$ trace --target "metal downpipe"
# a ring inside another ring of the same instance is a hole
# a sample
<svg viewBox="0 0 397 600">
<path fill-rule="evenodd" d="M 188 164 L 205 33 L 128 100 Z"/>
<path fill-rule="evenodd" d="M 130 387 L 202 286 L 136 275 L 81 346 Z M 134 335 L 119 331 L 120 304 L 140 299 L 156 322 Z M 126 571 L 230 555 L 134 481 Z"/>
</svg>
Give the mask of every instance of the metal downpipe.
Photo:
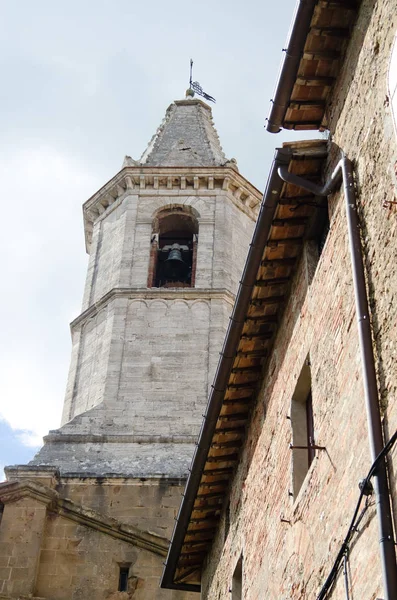
<svg viewBox="0 0 397 600">
<path fill-rule="evenodd" d="M 344 190 L 347 223 L 358 328 L 364 390 L 371 457 L 373 463 L 384 446 L 375 367 L 365 274 L 361 245 L 360 226 L 358 217 L 352 163 L 344 155 L 324 186 L 319 186 L 300 177 L 290 173 L 286 167 L 281 166 L 278 171 L 280 176 L 284 181 L 298 186 L 319 196 L 325 196 L 334 191 L 342 178 Z M 385 600 L 397 600 L 397 567 L 393 527 L 386 462 L 384 458 L 380 463 L 374 478 L 374 484 L 379 533 L 380 553 Z"/>
</svg>

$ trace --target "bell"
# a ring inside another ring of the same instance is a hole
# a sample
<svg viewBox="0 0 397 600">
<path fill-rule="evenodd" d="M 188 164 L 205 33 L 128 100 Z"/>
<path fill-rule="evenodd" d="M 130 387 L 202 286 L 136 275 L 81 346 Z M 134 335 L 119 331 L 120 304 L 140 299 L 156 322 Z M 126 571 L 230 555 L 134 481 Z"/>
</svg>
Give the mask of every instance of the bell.
<svg viewBox="0 0 397 600">
<path fill-rule="evenodd" d="M 180 248 L 179 244 L 173 244 L 170 250 L 168 257 L 164 263 L 165 271 L 165 275 L 167 280 L 176 281 L 184 281 L 187 275 L 188 271 L 188 265 L 184 261 L 182 257 L 182 252 Z"/>
</svg>

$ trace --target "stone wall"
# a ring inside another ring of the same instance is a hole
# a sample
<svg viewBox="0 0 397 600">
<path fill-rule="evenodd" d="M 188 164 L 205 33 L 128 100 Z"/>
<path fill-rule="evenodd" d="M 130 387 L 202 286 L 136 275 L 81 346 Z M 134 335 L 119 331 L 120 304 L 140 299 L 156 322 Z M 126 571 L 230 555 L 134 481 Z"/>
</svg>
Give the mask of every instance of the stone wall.
<svg viewBox="0 0 397 600">
<path fill-rule="evenodd" d="M 2 485 L 0 496 L 5 506 L 0 532 L 0 598 L 31 597 L 52 600 L 143 600 L 149 598 L 161 600 L 172 599 L 189 600 L 196 596 L 187 593 L 159 590 L 159 582 L 167 547 L 167 539 L 171 534 L 184 482 L 176 480 L 85 479 L 79 478 L 58 480 L 55 486 L 49 486 L 49 478 L 41 479 L 36 471 L 19 473 L 15 469 L 8 472 L 11 483 Z M 120 567 L 128 568 L 128 591 L 118 592 Z M 29 479 L 25 485 L 21 484 L 28 475 Z"/>
<path fill-rule="evenodd" d="M 316 597 L 328 574 L 349 526 L 359 494 L 358 480 L 366 476 L 371 464 L 362 382 L 361 368 L 343 195 L 337 192 L 330 200 L 331 228 L 313 278 L 306 276 L 311 253 L 307 247 L 300 264 L 253 416 L 239 467 L 232 485 L 230 499 L 230 529 L 226 536 L 224 516 L 203 577 L 203 598 L 228 599 L 234 568 L 243 554 L 243 599 L 302 600 Z M 378 376 L 386 439 L 393 434 L 397 425 L 396 368 L 397 318 L 397 269 L 396 206 L 387 202 L 396 200 L 395 170 L 397 151 L 387 96 L 387 72 L 392 43 L 397 27 L 396 3 L 390 0 L 374 2 L 364 0 L 348 51 L 346 63 L 337 82 L 329 113 L 332 138 L 329 173 L 338 158 L 337 145 L 354 161 L 372 317 Z M 298 495 L 293 496 L 290 408 L 297 381 L 308 354 L 311 366 L 315 442 L 326 450 L 318 450 Z M 349 553 L 349 576 L 354 598 L 383 598 L 379 552 L 379 539 L 373 497 Z M 397 449 L 393 450 L 390 468 L 393 507 L 397 518 L 396 471 Z M 336 600 L 346 598 L 343 579 L 341 575 L 331 597 Z"/>
<path fill-rule="evenodd" d="M 131 422 L 130 432 L 153 431 L 153 427 L 167 429 L 167 420 L 174 429 L 185 419 L 187 426 L 178 433 L 196 435 L 209 388 L 217 363 L 217 354 L 221 347 L 254 224 L 253 218 L 238 208 L 232 192 L 219 189 L 214 192 L 199 192 L 187 197 L 181 189 L 173 195 L 126 194 L 125 198 L 106 216 L 97 220 L 94 227 L 82 314 L 72 325 L 73 348 L 62 421 L 66 423 L 76 416 L 101 404 L 106 399 L 107 404 L 118 403 L 118 411 L 122 413 L 126 404 L 140 417 Z M 170 292 L 161 288 L 152 288 L 150 294 L 144 292 L 147 287 L 153 219 L 160 208 L 179 205 L 193 210 L 199 226 L 195 287 Z M 107 295 L 125 290 L 122 298 Z M 180 420 L 175 422 L 173 414 L 181 409 Z M 162 424 L 158 420 L 159 414 L 165 415 Z M 212 293 L 216 289 L 218 293 L 216 299 Z"/>
</svg>

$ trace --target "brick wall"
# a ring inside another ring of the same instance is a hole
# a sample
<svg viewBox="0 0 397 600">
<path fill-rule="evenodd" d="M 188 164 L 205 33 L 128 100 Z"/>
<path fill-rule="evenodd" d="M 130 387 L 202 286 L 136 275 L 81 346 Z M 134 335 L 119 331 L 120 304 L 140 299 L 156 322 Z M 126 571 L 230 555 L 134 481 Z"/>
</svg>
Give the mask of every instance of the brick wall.
<svg viewBox="0 0 397 600">
<path fill-rule="evenodd" d="M 243 553 L 243 599 L 302 600 L 316 597 L 327 576 L 351 520 L 358 496 L 358 481 L 366 475 L 371 464 L 361 374 L 361 369 L 343 196 L 338 192 L 330 200 L 331 229 L 313 279 L 307 277 L 307 252 L 302 258 L 253 416 L 239 467 L 232 485 L 230 501 L 230 529 L 225 541 L 224 520 L 209 556 L 203 579 L 203 598 L 227 600 L 234 567 Z M 393 172 L 397 151 L 387 96 L 387 71 L 393 37 L 397 28 L 397 11 L 395 2 L 383 0 L 376 2 L 364 1 L 330 109 L 330 125 L 332 140 L 329 172 L 337 158 L 337 145 L 354 161 L 359 197 L 360 216 L 363 224 L 363 241 L 372 315 L 377 367 L 386 436 L 390 436 L 397 427 L 396 378 L 397 211 L 386 202 L 396 198 L 396 180 Z M 315 442 L 327 449 L 317 452 L 297 498 L 291 497 L 292 483 L 290 406 L 297 380 L 308 353 L 311 363 Z M 355 599 L 382 597 L 378 534 L 373 498 L 350 552 L 349 578 Z M 397 453 L 395 448 L 390 469 L 394 511 L 397 505 L 395 493 Z M 340 577 L 331 598 L 345 599 L 344 584 Z"/>
</svg>

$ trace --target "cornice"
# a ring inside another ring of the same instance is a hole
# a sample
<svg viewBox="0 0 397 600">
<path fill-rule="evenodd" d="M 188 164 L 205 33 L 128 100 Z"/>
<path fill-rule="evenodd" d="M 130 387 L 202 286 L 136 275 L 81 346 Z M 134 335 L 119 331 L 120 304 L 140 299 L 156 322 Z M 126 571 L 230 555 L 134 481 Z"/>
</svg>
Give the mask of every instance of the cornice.
<svg viewBox="0 0 397 600">
<path fill-rule="evenodd" d="M 124 524 L 115 519 L 103 515 L 86 507 L 79 505 L 68 499 L 59 499 L 55 511 L 59 515 L 95 530 L 106 534 L 112 537 L 129 543 L 162 556 L 166 556 L 169 543 L 169 539 L 147 532 L 143 531 L 131 525 Z"/>
<path fill-rule="evenodd" d="M 61 498 L 58 492 L 44 485 L 28 480 L 7 482 L 0 484 L 0 501 L 5 504 L 27 497 L 33 498 L 44 505 L 52 512 L 95 530 L 106 534 L 162 556 L 166 556 L 169 542 L 166 538 L 139 529 L 130 525 L 122 523 L 115 519 L 98 513 L 90 508 L 77 504 L 71 500 Z"/>
<path fill-rule="evenodd" d="M 92 305 L 71 322 L 70 327 L 72 330 L 79 326 L 87 320 L 95 315 L 110 302 L 117 298 L 122 298 L 142 300 L 187 300 L 191 301 L 196 300 L 202 300 L 206 301 L 216 299 L 224 300 L 233 306 L 236 297 L 230 291 L 225 288 L 220 289 L 198 288 L 177 288 L 173 289 L 159 288 L 113 288 L 100 299 Z"/>
<path fill-rule="evenodd" d="M 180 197 L 181 192 L 194 196 L 212 195 L 229 192 L 233 202 L 238 208 L 255 220 L 258 207 L 262 197 L 261 192 L 232 167 L 160 167 L 126 166 L 83 204 L 84 223 L 87 252 L 91 242 L 94 223 L 108 214 L 121 203 L 126 196 L 131 195 L 144 196 L 163 195 Z"/>
<path fill-rule="evenodd" d="M 28 480 L 23 480 L 21 481 L 11 481 L 0 484 L 0 501 L 4 504 L 10 503 L 23 498 L 30 497 L 47 506 L 55 503 L 58 497 L 58 493 L 52 489 L 39 483 Z"/>
<path fill-rule="evenodd" d="M 64 433 L 60 430 L 53 430 L 46 436 L 43 439 L 45 443 L 101 443 L 99 444 L 108 443 L 149 444 L 164 444 L 168 443 L 175 444 L 194 444 L 197 440 L 197 435 L 175 435 L 171 436 L 151 435 L 127 435 L 87 434 Z"/>
</svg>

